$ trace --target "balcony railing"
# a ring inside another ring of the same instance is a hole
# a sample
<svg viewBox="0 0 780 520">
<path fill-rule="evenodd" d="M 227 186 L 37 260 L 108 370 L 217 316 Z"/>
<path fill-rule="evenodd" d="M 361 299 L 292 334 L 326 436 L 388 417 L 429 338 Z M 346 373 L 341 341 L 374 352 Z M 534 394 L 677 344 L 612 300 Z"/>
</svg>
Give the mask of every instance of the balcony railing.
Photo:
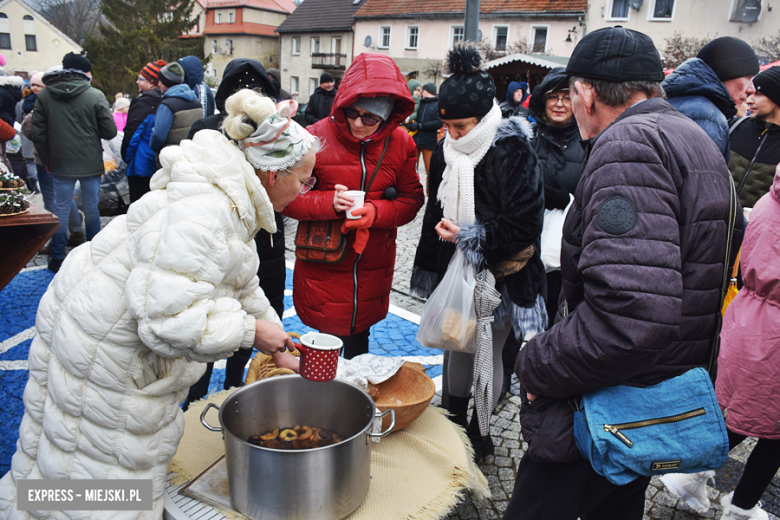
<svg viewBox="0 0 780 520">
<path fill-rule="evenodd" d="M 346 70 L 347 54 L 328 53 L 312 53 L 312 68 L 331 70 Z"/>
</svg>

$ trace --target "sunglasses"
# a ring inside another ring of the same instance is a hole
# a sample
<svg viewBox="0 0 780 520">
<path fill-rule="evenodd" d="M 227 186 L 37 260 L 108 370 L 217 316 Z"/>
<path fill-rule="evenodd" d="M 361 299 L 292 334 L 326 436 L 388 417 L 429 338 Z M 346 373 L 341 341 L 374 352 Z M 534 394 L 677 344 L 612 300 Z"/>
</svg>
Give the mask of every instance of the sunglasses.
<svg viewBox="0 0 780 520">
<path fill-rule="evenodd" d="M 370 114 L 365 114 L 361 115 L 356 111 L 350 108 L 345 108 L 343 110 L 346 117 L 351 120 L 355 120 L 359 117 L 364 125 L 368 126 L 372 126 L 382 121 L 382 119 L 377 117 Z"/>
<path fill-rule="evenodd" d="M 305 180 L 302 179 L 293 173 L 288 169 L 282 170 L 291 174 L 297 178 L 302 184 L 299 190 L 299 194 L 304 194 L 313 189 L 317 181 L 316 177 L 312 176 Z"/>
</svg>

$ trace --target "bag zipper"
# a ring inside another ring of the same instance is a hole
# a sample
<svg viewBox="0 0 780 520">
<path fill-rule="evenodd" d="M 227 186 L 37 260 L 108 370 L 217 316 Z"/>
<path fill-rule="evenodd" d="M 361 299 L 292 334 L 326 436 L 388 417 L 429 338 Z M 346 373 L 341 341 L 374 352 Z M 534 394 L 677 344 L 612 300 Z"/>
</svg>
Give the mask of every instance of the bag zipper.
<svg viewBox="0 0 780 520">
<path fill-rule="evenodd" d="M 636 429 L 661 424 L 666 424 L 678 422 L 707 414 L 705 408 L 699 408 L 694 410 L 687 412 L 671 416 L 654 419 L 612 425 L 608 424 L 603 424 L 604 431 L 614 435 L 630 448 L 635 444 L 623 434 L 620 430 Z"/>
</svg>

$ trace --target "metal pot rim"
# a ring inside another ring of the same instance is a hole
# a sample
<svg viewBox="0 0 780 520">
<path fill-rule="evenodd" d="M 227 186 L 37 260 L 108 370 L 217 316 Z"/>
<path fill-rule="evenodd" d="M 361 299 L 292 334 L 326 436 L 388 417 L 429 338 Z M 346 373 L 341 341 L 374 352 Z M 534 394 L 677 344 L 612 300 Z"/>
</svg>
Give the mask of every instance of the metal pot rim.
<svg viewBox="0 0 780 520">
<path fill-rule="evenodd" d="M 222 416 L 225 409 L 224 404 L 220 405 L 218 416 L 223 435 L 228 435 L 254 449 L 271 452 L 288 454 L 305 453 L 310 453 L 337 447 L 342 445 L 350 441 L 359 435 L 366 435 L 366 428 L 370 429 L 375 419 L 377 410 L 376 405 L 370 395 L 364 390 L 358 386 L 348 382 L 334 379 L 325 383 L 335 383 L 343 385 L 347 385 L 359 391 L 367 397 L 373 408 L 370 421 L 365 427 L 350 437 L 343 440 L 336 444 L 321 447 L 298 450 L 282 450 L 270 448 L 252 444 L 245 440 L 238 437 L 225 427 Z M 241 388 L 227 398 L 230 399 L 241 395 L 241 393 L 249 390 L 257 385 L 273 383 L 274 380 L 278 380 L 301 377 L 300 375 L 287 375 L 277 376 L 254 382 Z"/>
</svg>

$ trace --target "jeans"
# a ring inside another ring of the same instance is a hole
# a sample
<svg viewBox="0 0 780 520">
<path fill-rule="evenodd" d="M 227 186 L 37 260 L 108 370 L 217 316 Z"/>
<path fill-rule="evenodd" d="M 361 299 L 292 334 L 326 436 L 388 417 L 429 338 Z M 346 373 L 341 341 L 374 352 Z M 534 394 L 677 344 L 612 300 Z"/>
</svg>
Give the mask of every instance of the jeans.
<svg viewBox="0 0 780 520">
<path fill-rule="evenodd" d="M 43 197 L 44 203 L 44 208 L 48 211 L 54 213 L 54 193 L 53 176 L 47 172 L 44 166 L 36 165 L 39 188 Z M 72 200 L 69 219 L 69 227 L 71 232 L 83 232 L 81 218 L 76 203 Z"/>
<path fill-rule="evenodd" d="M 54 213 L 59 219 L 61 226 L 52 239 L 51 248 L 51 260 L 63 260 L 65 256 L 65 248 L 68 240 L 67 232 L 71 209 L 74 204 L 73 195 L 76 181 L 81 183 L 82 205 L 85 217 L 86 231 L 86 240 L 91 240 L 100 230 L 100 217 L 98 207 L 100 180 L 100 175 L 83 178 L 68 177 L 57 175 L 52 175 L 54 192 Z"/>
</svg>

